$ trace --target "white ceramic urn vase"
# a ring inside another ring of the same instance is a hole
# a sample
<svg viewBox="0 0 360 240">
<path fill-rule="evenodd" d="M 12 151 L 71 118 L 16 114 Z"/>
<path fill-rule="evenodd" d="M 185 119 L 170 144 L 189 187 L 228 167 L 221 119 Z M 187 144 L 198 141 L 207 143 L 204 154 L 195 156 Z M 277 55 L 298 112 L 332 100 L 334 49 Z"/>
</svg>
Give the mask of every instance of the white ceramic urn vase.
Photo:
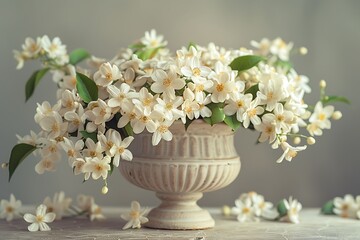
<svg viewBox="0 0 360 240">
<path fill-rule="evenodd" d="M 152 133 L 143 133 L 135 137 L 136 155 L 132 161 L 121 161 L 120 170 L 122 174 L 128 181 L 142 188 L 156 192 L 156 196 L 163 202 L 159 206 L 151 210 L 148 215 L 149 221 L 146 226 L 151 228 L 168 229 L 204 229 L 214 227 L 215 223 L 209 212 L 199 207 L 196 202 L 203 196 L 203 192 L 215 191 L 228 185 L 237 177 L 241 167 L 240 159 L 234 146 L 234 133 L 226 124 L 217 124 L 211 126 L 200 119 L 192 122 L 186 131 L 182 122 L 177 121 L 169 128 L 173 135 L 172 141 L 161 140 L 157 147 L 151 144 Z"/>
</svg>

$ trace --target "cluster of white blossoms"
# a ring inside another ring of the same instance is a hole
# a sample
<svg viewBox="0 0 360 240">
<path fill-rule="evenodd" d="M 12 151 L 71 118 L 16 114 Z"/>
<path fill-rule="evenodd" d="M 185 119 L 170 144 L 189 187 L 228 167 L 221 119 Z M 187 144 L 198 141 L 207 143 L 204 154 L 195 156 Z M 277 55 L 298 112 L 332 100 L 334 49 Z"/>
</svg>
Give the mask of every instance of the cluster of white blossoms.
<svg viewBox="0 0 360 240">
<path fill-rule="evenodd" d="M 284 199 L 274 208 L 273 203 L 265 201 L 263 196 L 255 192 L 250 192 L 241 194 L 239 198 L 235 200 L 235 206 L 231 208 L 227 206 L 223 207 L 222 211 L 225 216 L 235 216 L 239 222 L 258 222 L 262 219 L 269 220 L 277 220 L 296 224 L 299 223 L 299 213 L 303 206 L 297 200 L 290 197 L 289 200 Z"/>
<path fill-rule="evenodd" d="M 336 197 L 332 200 L 325 204 L 322 209 L 322 213 L 327 214 L 335 214 L 341 217 L 346 218 L 360 219 L 360 195 L 359 195 L 355 197 L 354 196 L 350 194 L 346 194 L 343 198 L 339 197 Z"/>
<path fill-rule="evenodd" d="M 71 217 L 81 215 L 88 216 L 91 221 L 96 220 L 101 220 L 105 218 L 100 207 L 95 202 L 93 197 L 81 194 L 77 195 L 77 206 L 71 205 L 73 199 L 65 197 L 65 193 L 61 191 L 54 194 L 53 198 L 47 197 L 44 200 L 36 209 L 35 215 L 28 213 L 25 214 L 21 213 L 22 205 L 21 201 L 16 199 L 12 193 L 9 200 L 0 200 L 0 219 L 5 219 L 9 222 L 18 217 L 23 217 L 26 222 L 31 223 L 27 229 L 32 232 L 37 231 L 50 231 L 51 229 L 47 223 L 51 223 L 55 220 L 60 220 L 64 217 Z"/>
<path fill-rule="evenodd" d="M 15 56 L 21 68 L 24 59 L 39 59 L 53 74 L 53 78 L 60 88 L 57 93 L 58 101 L 53 105 L 46 101 L 38 105 L 34 119 L 41 129 L 39 133 L 31 132 L 29 136 L 19 137 L 19 142 L 35 146 L 40 160 L 35 169 L 40 175 L 46 171 L 54 171 L 61 157 L 60 152 L 64 150 L 69 160 L 69 164 L 76 174 L 83 174 L 85 179 L 106 179 L 113 168 L 119 166 L 121 160 L 131 161 L 133 156 L 128 147 L 134 139 L 132 135 L 147 131 L 152 133 L 152 144 L 157 145 L 161 140 L 172 141 L 171 125 L 176 121 L 182 121 L 186 126 L 196 119 L 202 119 L 210 124 L 225 123 L 235 130 L 240 126 L 260 132 L 259 142 L 268 142 L 275 149 L 280 147 L 284 152 L 276 162 L 281 162 L 285 159 L 291 161 L 299 151 L 306 149 L 307 145 L 299 146 L 301 138 L 306 138 L 309 145 L 316 143 L 313 137 L 322 135 L 322 130 L 331 128 L 330 118 L 339 119 L 342 114 L 329 105 L 325 106 L 328 102 L 324 95 L 313 109 L 304 102 L 303 96 L 310 91 L 307 77 L 297 73 L 288 62 L 290 53 L 293 49 L 292 43 L 288 44 L 279 38 L 272 41 L 264 39 L 259 43 L 253 42 L 254 50 L 242 48 L 237 50 L 227 50 L 212 43 L 205 47 L 194 44 L 182 48 L 173 55 L 166 47 L 166 42 L 153 30 L 148 32 L 137 43 L 122 51 L 110 60 L 93 57 L 88 61 L 90 68 L 86 69 L 77 66 L 77 52 L 67 55 L 66 48 L 57 37 L 51 41 L 47 36 L 34 40 L 28 37 L 23 47 L 23 52 L 16 52 Z M 300 132 L 301 128 L 307 130 L 307 136 Z M 290 138 L 294 140 L 295 146 L 289 143 Z M 303 47 L 301 53 L 306 52 Z"/>
</svg>

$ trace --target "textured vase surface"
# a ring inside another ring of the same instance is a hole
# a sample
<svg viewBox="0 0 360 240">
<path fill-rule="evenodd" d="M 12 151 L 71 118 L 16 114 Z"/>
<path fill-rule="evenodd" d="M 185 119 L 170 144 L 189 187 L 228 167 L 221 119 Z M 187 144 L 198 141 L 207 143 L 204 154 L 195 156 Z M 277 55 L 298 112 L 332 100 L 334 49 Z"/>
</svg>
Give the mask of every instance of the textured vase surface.
<svg viewBox="0 0 360 240">
<path fill-rule="evenodd" d="M 149 221 L 146 225 L 147 227 L 163 229 L 204 229 L 214 227 L 214 221 L 209 212 L 199 207 L 196 202 L 202 197 L 204 192 L 214 191 L 229 185 L 238 176 L 241 166 L 239 157 L 234 146 L 234 133 L 226 124 L 218 124 L 211 126 L 201 120 L 195 120 L 186 131 L 182 122 L 178 121 L 171 126 L 170 130 L 173 134 L 173 140 L 168 142 L 163 140 L 156 146 L 152 146 L 151 142 L 152 134 L 144 132 L 135 138 L 136 153 L 132 162 L 122 161 L 120 165 L 120 171 L 125 178 L 132 183 L 142 188 L 156 192 L 156 196 L 163 202 L 159 206 L 151 210 L 148 215 Z"/>
</svg>

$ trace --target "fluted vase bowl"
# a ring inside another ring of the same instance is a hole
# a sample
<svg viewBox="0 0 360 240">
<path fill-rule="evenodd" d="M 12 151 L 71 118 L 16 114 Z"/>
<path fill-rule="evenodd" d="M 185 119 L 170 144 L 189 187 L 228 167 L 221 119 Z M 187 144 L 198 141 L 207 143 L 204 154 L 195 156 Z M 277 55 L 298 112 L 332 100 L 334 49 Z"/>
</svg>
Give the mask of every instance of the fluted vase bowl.
<svg viewBox="0 0 360 240">
<path fill-rule="evenodd" d="M 156 146 L 151 145 L 152 133 L 143 133 L 135 138 L 136 155 L 132 161 L 122 161 L 120 165 L 120 171 L 127 180 L 139 187 L 156 192 L 156 196 L 162 201 L 160 205 L 150 211 L 148 215 L 149 221 L 146 226 L 151 228 L 168 229 L 202 229 L 214 227 L 215 223 L 208 211 L 201 208 L 197 205 L 197 201 L 202 197 L 204 192 L 214 191 L 229 185 L 238 176 L 241 166 L 240 159 L 234 147 L 234 133 L 226 124 L 216 124 L 212 126 L 200 120 L 195 120 L 186 131 L 182 122 L 177 121 L 169 128 L 173 135 L 173 140 L 168 142 L 163 140 Z"/>
</svg>

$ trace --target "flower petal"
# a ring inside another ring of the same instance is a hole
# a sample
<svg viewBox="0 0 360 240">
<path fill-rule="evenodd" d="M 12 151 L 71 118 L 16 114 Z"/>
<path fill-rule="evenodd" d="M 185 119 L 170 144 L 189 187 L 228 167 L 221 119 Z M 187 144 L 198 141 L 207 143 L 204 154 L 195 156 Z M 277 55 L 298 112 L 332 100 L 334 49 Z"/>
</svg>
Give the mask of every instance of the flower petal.
<svg viewBox="0 0 360 240">
<path fill-rule="evenodd" d="M 27 213 L 26 213 L 23 218 L 24 218 L 24 219 L 26 222 L 31 223 L 35 222 L 36 218 L 34 215 Z"/>
<path fill-rule="evenodd" d="M 39 224 L 37 223 L 32 223 L 32 224 L 28 226 L 28 230 L 31 232 L 35 232 L 39 230 Z"/>
</svg>

